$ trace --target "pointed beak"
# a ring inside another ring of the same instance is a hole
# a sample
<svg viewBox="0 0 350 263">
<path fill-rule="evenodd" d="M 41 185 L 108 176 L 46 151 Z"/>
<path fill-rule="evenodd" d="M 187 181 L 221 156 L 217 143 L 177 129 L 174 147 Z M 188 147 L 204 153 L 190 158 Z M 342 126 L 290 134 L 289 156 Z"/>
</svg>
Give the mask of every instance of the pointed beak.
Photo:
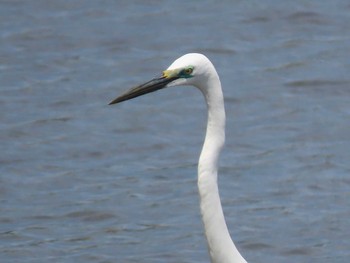
<svg viewBox="0 0 350 263">
<path fill-rule="evenodd" d="M 123 94 L 113 100 L 109 103 L 109 105 L 118 103 L 138 97 L 164 88 L 171 82 L 179 78 L 176 74 L 168 74 L 171 73 L 167 70 L 163 72 L 163 76 L 158 78 L 155 78 L 145 83 L 130 89 Z"/>
</svg>

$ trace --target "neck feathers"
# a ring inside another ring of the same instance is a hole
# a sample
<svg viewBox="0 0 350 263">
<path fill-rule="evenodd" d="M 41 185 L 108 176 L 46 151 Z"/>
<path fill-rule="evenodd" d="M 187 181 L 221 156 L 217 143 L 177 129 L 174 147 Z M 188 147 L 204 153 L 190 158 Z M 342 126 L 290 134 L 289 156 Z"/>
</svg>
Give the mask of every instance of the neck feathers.
<svg viewBox="0 0 350 263">
<path fill-rule="evenodd" d="M 242 263 L 246 262 L 236 248 L 232 240 L 228 231 L 223 212 L 219 195 L 217 180 L 217 171 L 219 155 L 225 141 L 225 113 L 223 96 L 219 78 L 217 75 L 211 77 L 202 91 L 206 99 L 208 110 L 208 120 L 205 140 L 200 157 L 198 167 L 198 183 L 200 198 L 200 203 L 202 218 L 204 225 L 210 257 L 212 263 Z"/>
<path fill-rule="evenodd" d="M 205 141 L 202 150 L 199 161 L 199 172 L 202 173 L 206 171 L 216 175 L 217 171 L 218 163 L 218 158 L 225 141 L 225 112 L 223 95 L 220 81 L 218 75 L 215 76 L 209 79 L 209 80 L 206 84 L 207 86 L 202 92 L 204 95 L 207 105 L 208 113 L 208 117 L 206 133 Z"/>
</svg>

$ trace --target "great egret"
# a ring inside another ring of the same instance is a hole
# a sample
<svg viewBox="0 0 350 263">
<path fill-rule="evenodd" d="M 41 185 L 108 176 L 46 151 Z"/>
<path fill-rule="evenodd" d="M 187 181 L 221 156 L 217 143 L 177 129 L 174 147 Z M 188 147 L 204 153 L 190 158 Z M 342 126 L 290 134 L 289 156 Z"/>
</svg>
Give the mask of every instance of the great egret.
<svg viewBox="0 0 350 263">
<path fill-rule="evenodd" d="M 208 113 L 208 119 L 205 139 L 198 163 L 198 185 L 200 197 L 200 204 L 202 219 L 204 226 L 210 257 L 212 263 L 242 263 L 246 262 L 237 249 L 232 240 L 228 231 L 223 212 L 220 199 L 217 182 L 218 158 L 225 141 L 225 112 L 223 95 L 219 77 L 213 65 L 207 57 L 201 54 L 195 53 L 191 53 L 183 56 L 174 61 L 163 73 L 161 77 L 153 79 L 141 85 L 135 87 L 113 100 L 108 104 L 114 104 L 140 96 L 161 89 L 168 87 L 182 85 L 191 85 L 197 87 L 203 94 L 207 103 Z"/>
</svg>

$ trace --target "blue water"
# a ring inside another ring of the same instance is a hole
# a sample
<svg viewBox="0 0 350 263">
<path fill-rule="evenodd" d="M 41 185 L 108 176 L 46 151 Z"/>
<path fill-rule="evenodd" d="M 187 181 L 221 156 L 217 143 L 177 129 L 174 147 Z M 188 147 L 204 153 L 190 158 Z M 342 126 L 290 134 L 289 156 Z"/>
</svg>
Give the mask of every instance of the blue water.
<svg viewBox="0 0 350 263">
<path fill-rule="evenodd" d="M 227 116 L 227 143 L 221 157 L 219 182 L 222 201 L 231 234 L 240 251 L 249 262 L 348 262 L 350 254 L 350 77 L 350 4 L 346 1 L 186 1 L 40 1 L 9 0 L 0 2 L 0 254 L 0 262 L 174 262 L 209 262 L 199 213 L 196 180 L 196 165 L 204 135 L 206 111 L 201 93 L 190 86 L 165 90 L 115 106 L 107 106 L 108 102 L 127 89 L 160 74 L 174 59 L 187 52 L 201 52 L 208 56 L 217 68 L 224 88 Z"/>
</svg>

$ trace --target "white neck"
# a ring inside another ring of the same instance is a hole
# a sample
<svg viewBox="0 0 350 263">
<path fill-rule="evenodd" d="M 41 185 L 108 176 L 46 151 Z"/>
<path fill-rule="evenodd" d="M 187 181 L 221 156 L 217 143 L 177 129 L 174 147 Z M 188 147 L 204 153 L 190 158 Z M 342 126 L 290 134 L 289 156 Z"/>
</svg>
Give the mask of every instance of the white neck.
<svg viewBox="0 0 350 263">
<path fill-rule="evenodd" d="M 200 204 L 203 223 L 204 223 L 205 233 L 207 239 L 209 252 L 212 263 L 241 263 L 246 262 L 244 258 L 239 253 L 232 240 L 228 231 L 223 212 L 219 195 L 217 180 L 217 164 L 219 155 L 225 141 L 225 113 L 223 97 L 219 76 L 215 75 L 210 77 L 208 82 L 206 82 L 207 88 L 201 89 L 206 99 L 208 110 L 208 120 L 205 140 L 200 157 L 198 167 L 198 185 L 200 197 Z"/>
</svg>

